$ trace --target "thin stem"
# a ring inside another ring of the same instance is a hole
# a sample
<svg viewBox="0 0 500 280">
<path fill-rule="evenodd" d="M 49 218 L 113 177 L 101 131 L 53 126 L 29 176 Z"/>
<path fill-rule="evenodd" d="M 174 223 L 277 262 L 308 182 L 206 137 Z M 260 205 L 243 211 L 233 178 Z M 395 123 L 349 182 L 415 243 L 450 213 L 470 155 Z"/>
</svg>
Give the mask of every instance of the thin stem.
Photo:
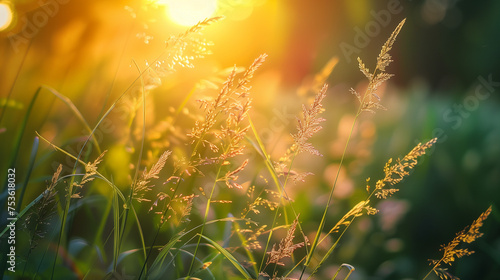
<svg viewBox="0 0 500 280">
<path fill-rule="evenodd" d="M 435 271 L 436 268 L 439 267 L 440 263 L 442 262 L 443 258 L 441 258 L 432 268 L 425 276 L 423 279 L 424 280 L 434 271 Z"/>
<path fill-rule="evenodd" d="M 314 252 L 318 244 L 319 238 L 324 227 L 327 213 L 332 199 L 335 188 L 337 184 L 340 173 L 345 157 L 357 120 L 361 113 L 366 99 L 369 94 L 369 90 L 373 81 L 371 79 L 358 108 L 349 133 L 342 155 L 332 188 L 330 192 L 329 197 L 324 210 L 323 215 L 310 251 L 307 257 L 299 279 L 302 279 L 304 273 L 312 258 Z M 372 77 L 374 77 L 378 69 L 378 65 L 374 70 Z"/>
<path fill-rule="evenodd" d="M 312 256 L 318 244 L 319 238 L 324 227 L 328 211 L 333 195 L 340 173 L 345 157 L 351 137 L 353 133 L 356 122 L 358 118 L 359 114 L 357 113 L 351 127 L 344 149 L 335 178 L 332 189 L 331 189 L 327 203 L 319 226 L 313 243 L 310 250 L 303 268 L 299 279 L 301 279 L 304 273 L 312 258 Z"/>
<path fill-rule="evenodd" d="M 188 276 L 190 276 L 193 268 L 196 257 L 201 239 L 202 236 L 204 232 L 204 230 L 208 216 L 209 211 L 211 203 L 215 188 L 219 179 L 219 176 L 221 172 L 223 166 L 224 160 L 221 160 L 214 182 L 212 186 L 211 192 L 207 202 L 203 221 L 202 225 L 198 239 L 190 266 L 189 270 L 188 271 Z"/>
<path fill-rule="evenodd" d="M 136 164 L 136 168 L 132 187 L 130 191 L 127 203 L 127 207 L 124 211 L 125 213 L 120 231 L 118 244 L 117 249 L 117 253 L 119 254 L 122 243 L 124 238 L 123 238 L 132 202 L 134 193 L 134 190 L 136 186 L 139 174 L 140 164 L 142 157 L 144 148 L 145 138 L 146 117 L 145 92 L 144 81 L 141 75 L 141 82 L 142 92 L 141 90 L 142 102 L 142 134 L 140 148 Z M 140 68 L 134 60 L 134 63 L 139 73 L 141 73 Z M 116 271 L 116 260 L 112 263 L 114 263 L 114 271 Z M 130 128 L 133 121 L 132 117 L 130 124 Z M 135 119 L 135 113 L 134 116 Z"/>
<path fill-rule="evenodd" d="M 348 229 L 348 226 L 346 226 L 339 237 L 337 238 L 336 242 L 332 245 L 328 251 L 324 256 L 322 260 L 316 266 L 311 274 L 307 279 L 311 279 L 312 276 L 316 273 L 319 268 L 326 260 L 336 247 L 340 240 Z M 352 224 L 352 223 L 356 217 L 355 215 L 348 224 Z"/>
<path fill-rule="evenodd" d="M 262 271 L 266 269 L 267 268 L 267 264 L 263 269 L 262 266 L 263 266 L 266 254 L 267 251 L 269 246 L 273 231 L 274 224 L 276 223 L 277 218 L 280 206 L 281 205 L 278 205 L 274 216 L 271 228 L 266 244 L 264 251 L 264 252 L 259 269 L 259 271 Z"/>
<path fill-rule="evenodd" d="M 148 253 L 146 257 L 140 273 L 138 279 L 142 279 L 141 278 L 146 268 L 149 259 L 153 250 L 153 248 L 159 235 L 160 231 L 164 224 L 165 223 L 160 223 L 160 225 L 157 230 L 155 236 L 151 245 Z M 181 172 L 178 179 L 170 200 L 168 204 L 162 214 L 162 216 L 166 216 L 170 208 L 171 203 L 177 192 L 182 181 L 181 178 L 182 174 Z M 193 150 L 190 157 L 189 162 L 191 162 L 194 156 L 197 154 L 199 146 L 206 134 L 207 133 L 203 133 L 197 141 Z"/>
</svg>

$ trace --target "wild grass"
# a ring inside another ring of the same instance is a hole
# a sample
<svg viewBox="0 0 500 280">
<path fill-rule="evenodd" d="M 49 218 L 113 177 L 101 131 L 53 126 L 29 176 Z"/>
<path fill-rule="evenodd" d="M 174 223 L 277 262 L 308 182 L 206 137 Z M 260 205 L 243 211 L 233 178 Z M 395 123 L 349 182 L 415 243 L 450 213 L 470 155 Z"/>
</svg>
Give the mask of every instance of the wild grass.
<svg viewBox="0 0 500 280">
<path fill-rule="evenodd" d="M 442 267 L 445 265 L 451 266 L 455 260 L 467 256 L 471 255 L 475 252 L 467 248 L 462 248 L 464 243 L 470 244 L 483 235 L 479 230 L 483 225 L 483 223 L 491 213 L 492 208 L 491 206 L 477 218 L 472 224 L 456 234 L 456 237 L 452 241 L 445 245 L 442 245 L 440 251 L 443 251 L 443 256 L 438 260 L 429 260 L 432 268 L 423 279 L 425 279 L 433 272 L 441 279 L 460 279 L 449 272 L 447 268 Z"/>
<path fill-rule="evenodd" d="M 325 110 L 335 110 L 325 103 L 328 96 L 328 86 L 325 82 L 339 60 L 333 58 L 316 77 L 311 87 L 301 91 L 316 93 L 311 102 L 302 106 L 302 114 L 297 117 L 296 131 L 288 134 L 288 150 L 277 157 L 261 139 L 258 124 L 252 121 L 253 79 L 265 65 L 267 54 L 260 55 L 244 70 L 236 66 L 230 68 L 224 81 L 205 91 L 205 97 L 195 101 L 197 84 L 158 126 L 146 127 L 148 98 L 156 93 L 163 80 L 179 68 L 195 68 L 196 61 L 210 54 L 211 43 L 201 37 L 201 31 L 222 18 L 210 18 L 167 40 L 164 51 L 146 64 L 144 69 L 134 62 L 138 75 L 103 113 L 92 127 L 69 98 L 47 86 L 40 87 L 35 93 L 18 133 L 17 140 L 22 137 L 33 105 L 42 91 L 49 91 L 66 105 L 77 118 L 87 133 L 82 147 L 74 155 L 65 148 L 63 139 L 48 140 L 42 133 L 37 135 L 51 150 L 69 158 L 74 166 L 68 173 L 59 165 L 46 189 L 19 211 L 18 224 L 23 224 L 27 230 L 26 241 L 18 260 L 23 267 L 21 277 L 52 279 L 115 279 L 129 276 L 139 279 L 322 279 L 319 273 L 327 266 L 338 264 L 338 270 L 328 278 L 336 279 L 343 268 L 349 270 L 343 279 L 348 279 L 355 270 L 355 266 L 330 258 L 358 217 L 378 214 L 375 201 L 389 198 L 396 193 L 424 155 L 437 142 L 436 138 L 418 144 L 404 156 L 393 160 L 390 154 L 382 169 L 384 176 L 373 183 L 369 177 L 364 185 L 357 188 L 366 189 L 365 198 L 360 200 L 337 221 L 330 219 L 335 192 L 354 131 L 362 114 L 386 109 L 377 91 L 394 75 L 386 72 L 392 60 L 390 53 L 406 20 L 401 21 L 383 46 L 372 72 L 359 57 L 359 69 L 369 82 L 363 94 L 350 90 L 359 101 L 333 182 L 329 189 L 315 230 L 303 228 L 292 183 L 306 183 L 316 170 L 301 170 L 295 165 L 301 156 L 322 157 L 321 148 L 313 146 L 314 136 L 321 132 L 326 119 L 322 117 Z M 113 167 L 117 162 L 107 161 L 110 152 L 102 151 L 95 134 L 116 108 L 124 103 L 129 104 L 126 119 L 119 127 L 126 132 L 116 145 L 124 148 L 120 152 L 128 155 L 126 185 L 123 179 L 114 177 Z M 470 243 L 482 235 L 478 230 L 491 212 L 491 207 L 471 225 L 458 234 L 455 239 L 442 248 L 444 254 L 441 259 L 431 261 L 432 267 L 425 279 L 433 272 L 442 279 L 456 279 L 442 266 L 451 264 L 456 259 L 473 253 L 467 249 L 458 249 L 459 245 Z M 198 111 L 190 114 L 190 127 L 185 127 L 181 116 L 186 109 L 194 110 L 198 104 Z M 19 147 L 15 145 L 9 166 L 14 166 Z M 81 237 L 78 232 L 83 228 L 92 228 L 90 236 Z M 324 251 L 317 248 L 328 241 L 333 240 Z M 88 246 L 88 250 L 78 249 L 78 243 Z M 80 217 L 93 217 L 92 223 Z M 6 271 L 5 276 L 12 278 L 16 277 Z M 34 146 L 35 155 L 38 148 L 37 141 Z"/>
</svg>

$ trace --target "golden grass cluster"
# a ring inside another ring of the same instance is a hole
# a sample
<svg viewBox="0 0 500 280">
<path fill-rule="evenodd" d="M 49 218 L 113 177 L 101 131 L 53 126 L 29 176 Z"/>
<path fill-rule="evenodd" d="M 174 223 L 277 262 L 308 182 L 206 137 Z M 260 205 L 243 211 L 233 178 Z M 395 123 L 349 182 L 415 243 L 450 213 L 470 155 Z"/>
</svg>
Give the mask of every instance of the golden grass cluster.
<svg viewBox="0 0 500 280">
<path fill-rule="evenodd" d="M 219 269 L 246 279 L 312 279 L 318 275 L 318 271 L 324 266 L 346 232 L 358 217 L 378 214 L 373 201 L 388 198 L 400 190 L 394 186 L 401 183 L 417 165 L 420 158 L 438 141 L 434 138 L 424 144 L 420 143 L 402 158 L 389 159 L 383 168 L 384 176 L 372 186 L 368 177 L 366 187 L 367 195 L 336 222 L 328 221 L 334 192 L 354 128 L 362 112 L 373 112 L 377 109 L 385 109 L 377 92 L 380 86 L 392 77 L 386 70 L 392 61 L 389 53 L 404 24 L 404 19 L 397 27 L 383 46 L 372 73 L 358 57 L 360 70 L 368 80 L 368 85 L 363 95 L 351 88 L 359 104 L 337 173 L 315 235 L 311 243 L 302 228 L 293 197 L 288 196 L 289 180 L 304 181 L 312 172 L 295 172 L 294 159 L 301 153 L 306 152 L 313 156 L 322 156 L 320 149 L 313 146 L 310 139 L 322 129 L 324 106 L 328 86 L 325 81 L 339 60 L 333 57 L 315 78 L 312 85 L 301 89 L 303 93 L 314 91 L 316 95 L 311 105 L 302 105 L 302 115 L 297 118 L 297 131 L 291 134 L 290 146 L 282 157 L 275 159 L 268 153 L 250 116 L 252 101 L 252 79 L 267 58 L 266 54 L 259 55 L 244 72 L 234 65 L 214 96 L 198 100 L 201 113 L 193 117 L 192 127 L 187 129 L 176 124 L 179 114 L 190 100 L 190 93 L 171 117 L 153 129 L 156 137 L 148 138 L 144 128 L 136 133 L 129 133 L 124 143 L 141 145 L 126 151 L 138 159 L 136 164 L 130 163 L 130 184 L 126 187 L 116 185 L 104 166 L 98 173 L 98 166 L 106 157 L 104 151 L 91 163 L 87 163 L 55 144 L 46 140 L 49 144 L 81 165 L 74 168 L 72 174 L 62 174 L 61 166 L 54 174 L 50 185 L 32 209 L 25 222 L 31 233 L 30 244 L 33 249 L 38 240 L 44 236 L 43 226 L 56 211 L 55 205 L 59 202 L 60 229 L 55 247 L 51 272 L 45 273 L 53 278 L 63 258 L 59 252 L 69 234 L 71 207 L 75 207 L 75 199 L 85 198 L 84 185 L 101 181 L 100 187 L 107 186 L 110 191 L 100 195 L 105 196 L 108 206 L 95 238 L 97 248 L 107 248 L 112 252 L 107 260 L 101 260 L 96 252 L 88 253 L 90 262 L 107 262 L 101 266 L 109 267 L 104 276 L 110 278 L 116 276 L 123 260 L 139 254 L 129 265 L 135 265 L 134 277 L 139 279 L 192 278 L 215 279 L 213 272 Z M 161 84 L 161 80 L 178 67 L 194 67 L 194 61 L 210 53 L 208 41 L 196 37 L 202 30 L 221 19 L 212 18 L 203 21 L 177 36 L 170 37 L 166 44 L 166 51 L 140 71 L 141 90 L 128 94 L 126 90 L 102 117 L 89 135 L 88 140 L 94 138 L 93 133 L 125 95 L 132 98 L 127 129 L 132 130 L 133 123 L 145 126 L 145 116 L 142 125 L 137 117 L 139 111 L 146 112 L 146 94 L 150 94 Z M 481 236 L 479 229 L 491 211 L 491 207 L 471 225 L 458 234 L 454 240 L 442 248 L 444 254 L 441 259 L 431 261 L 433 271 L 443 279 L 453 278 L 441 265 L 451 265 L 455 259 L 472 254 L 468 249 L 457 248 L 464 243 L 470 243 Z M 61 181 L 60 176 L 70 176 L 64 196 L 56 201 L 56 187 Z M 316 249 L 327 239 L 334 240 L 326 252 Z M 168 133 L 176 140 L 166 145 L 161 138 Z M 85 274 L 103 276 L 91 265 Z M 342 264 L 350 270 L 345 280 L 355 270 L 350 264 Z M 143 150 L 147 148 L 148 161 L 144 159 Z M 335 224 L 329 230 L 324 228 L 326 224 Z M 232 213 L 241 213 L 235 218 Z"/>
<path fill-rule="evenodd" d="M 425 279 L 433 272 L 441 279 L 460 279 L 448 272 L 448 268 L 443 267 L 443 264 L 450 266 L 458 259 L 467 256 L 471 255 L 475 252 L 465 248 L 459 248 L 465 244 L 469 244 L 484 235 L 479 230 L 483 225 L 483 223 L 491 213 L 492 207 L 490 206 L 487 210 L 480 215 L 470 226 L 468 226 L 458 233 L 457 233 L 455 238 L 447 244 L 441 246 L 440 251 L 443 251 L 443 256 L 438 260 L 430 260 L 430 264 L 432 267 L 431 271 L 423 278 Z"/>
</svg>

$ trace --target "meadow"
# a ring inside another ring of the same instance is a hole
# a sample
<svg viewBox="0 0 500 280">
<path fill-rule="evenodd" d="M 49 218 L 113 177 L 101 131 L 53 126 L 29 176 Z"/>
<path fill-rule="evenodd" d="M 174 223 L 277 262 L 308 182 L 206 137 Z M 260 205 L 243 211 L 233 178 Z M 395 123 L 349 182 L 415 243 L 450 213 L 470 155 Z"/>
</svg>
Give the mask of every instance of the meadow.
<svg viewBox="0 0 500 280">
<path fill-rule="evenodd" d="M 84 7 L 77 1 L 51 1 L 42 5 L 16 3 L 18 25 L 3 31 L 0 133 L 2 190 L 1 195 L 2 279 L 480 279 L 495 279 L 500 272 L 500 216 L 498 212 L 500 177 L 500 117 L 495 72 L 480 72 L 455 96 L 446 91 L 436 94 L 424 80 L 411 79 L 404 52 L 417 20 L 400 1 L 386 1 L 385 5 L 350 7 L 368 16 L 360 27 L 343 31 L 347 36 L 334 51 L 321 52 L 331 39 L 320 30 L 293 35 L 301 26 L 287 6 L 269 1 L 230 2 L 220 1 L 217 13 L 183 22 L 195 13 L 191 9 L 185 17 L 165 19 L 165 10 L 175 10 L 160 1 L 131 1 L 124 6 L 102 3 Z"/>
</svg>

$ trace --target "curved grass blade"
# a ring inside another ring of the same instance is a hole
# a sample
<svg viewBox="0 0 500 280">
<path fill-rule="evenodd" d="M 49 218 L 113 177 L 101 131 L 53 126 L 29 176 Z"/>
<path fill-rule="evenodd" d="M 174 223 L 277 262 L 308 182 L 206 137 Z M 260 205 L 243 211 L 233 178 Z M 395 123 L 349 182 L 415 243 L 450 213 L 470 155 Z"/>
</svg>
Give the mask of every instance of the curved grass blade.
<svg viewBox="0 0 500 280">
<path fill-rule="evenodd" d="M 34 205 L 43 197 L 43 193 L 42 193 L 30 203 L 20 212 L 17 215 L 13 221 L 13 222 L 17 222 L 20 218 L 24 216 L 29 209 Z M 6 226 L 2 232 L 0 233 L 0 237 L 2 237 L 9 229 L 10 228 Z"/>
<path fill-rule="evenodd" d="M 52 143 L 48 140 L 46 139 L 37 132 L 38 133 L 36 133 L 39 138 L 43 140 L 50 145 L 50 146 L 59 151 L 70 157 L 81 164 L 85 166 L 87 164 L 86 163 L 79 159 L 78 159 L 73 155 L 61 148 Z M 111 182 L 104 176 L 99 172 L 97 170 L 96 173 L 97 177 L 105 181 L 112 189 L 116 191 L 119 197 L 125 202 L 126 200 L 125 196 L 123 194 L 118 187 Z"/>
<path fill-rule="evenodd" d="M 125 234 L 125 231 L 128 219 L 130 208 L 132 207 L 132 203 L 134 191 L 133 190 L 136 186 L 139 174 L 140 164 L 144 148 L 145 136 L 145 123 L 146 119 L 145 92 L 144 80 L 141 74 L 140 68 L 134 60 L 133 62 L 138 70 L 140 78 L 142 91 L 142 100 L 143 118 L 142 127 L 141 142 L 136 164 L 137 168 L 135 170 L 134 174 L 133 185 L 129 193 L 128 199 L 125 205 L 124 214 L 122 218 L 121 228 L 115 228 L 117 233 L 114 235 L 119 239 L 115 239 L 114 245 L 116 246 L 114 255 L 116 258 L 119 254 L 122 242 L 122 238 Z M 129 126 L 132 126 L 132 121 L 133 123 L 135 116 L 135 112 L 129 122 Z M 116 269 L 116 265 L 113 270 L 114 272 Z M 114 263 L 116 264 L 116 259 L 114 259 Z M 141 230 L 139 224 L 139 232 Z M 141 239 L 142 237 L 142 231 L 141 233 Z M 137 217 L 136 212 L 135 215 Z"/>
<path fill-rule="evenodd" d="M 81 113 L 78 109 L 69 98 L 63 95 L 53 88 L 50 87 L 46 85 L 42 85 L 41 87 L 47 90 L 67 105 L 77 118 L 83 125 L 85 129 L 86 130 L 90 133 L 92 133 L 92 130 L 87 122 Z M 94 144 L 97 150 L 98 154 L 101 154 L 102 152 L 100 148 L 99 144 L 94 134 L 91 134 L 93 144 Z"/>
<path fill-rule="evenodd" d="M 26 189 L 27 185 L 33 169 L 39 144 L 39 138 L 35 136 L 32 148 L 28 165 L 27 173 L 24 181 L 21 187 L 21 193 L 18 202 L 16 212 L 17 210 L 18 213 L 21 208 Z"/>
<path fill-rule="evenodd" d="M 249 262 L 252 263 L 252 266 L 254 270 L 254 273 L 257 275 L 259 272 L 255 258 L 253 254 L 247 247 L 248 246 L 243 246 L 244 249 L 249 259 Z M 240 228 L 238 224 L 235 224 L 235 226 L 236 232 L 242 244 L 244 244 L 245 241 L 246 243 L 246 239 L 243 235 L 239 230 Z M 226 240 L 229 240 L 229 238 L 226 238 Z"/>
<path fill-rule="evenodd" d="M 121 234 L 119 230 L 120 226 L 120 220 L 119 207 L 118 196 L 114 190 L 113 199 L 113 224 L 114 228 L 113 232 L 114 232 L 113 253 L 113 272 L 117 271 L 116 270 L 117 265 L 117 261 L 119 254 L 120 236 Z"/>
<path fill-rule="evenodd" d="M 233 255 L 221 246 L 216 242 L 209 238 L 203 235 L 199 234 L 198 235 L 206 240 L 212 245 L 223 255 L 230 261 L 233 265 L 245 278 L 246 279 L 252 279 L 251 275 L 247 272 L 245 268 L 239 263 Z"/>
<path fill-rule="evenodd" d="M 199 225 L 187 231 L 182 231 L 180 232 L 176 235 L 163 247 L 153 263 L 150 268 L 150 271 L 157 268 L 155 267 L 162 264 L 166 256 L 176 243 L 182 238 L 188 234 L 196 230 L 202 226 L 203 225 Z M 212 224 L 218 222 L 223 222 L 232 221 L 230 222 L 242 221 L 250 223 L 257 224 L 256 223 L 248 219 L 237 218 L 233 217 L 228 217 L 226 218 L 208 221 L 207 220 L 206 225 Z M 139 276 L 140 280 L 141 276 Z"/>
<path fill-rule="evenodd" d="M 173 247 L 185 234 L 184 232 L 181 232 L 177 234 L 177 235 L 170 239 L 170 240 L 161 250 L 159 254 L 153 263 L 150 268 L 150 271 L 153 271 L 161 267 L 167 255 Z"/>
<path fill-rule="evenodd" d="M 144 236 L 140 222 L 140 220 L 135 209 L 133 205 L 131 205 L 131 208 L 133 213 L 136 220 L 137 225 L 140 238 L 142 247 L 143 254 L 145 259 L 147 255 L 145 241 Z"/>
<path fill-rule="evenodd" d="M 336 280 L 336 278 L 343 267 L 347 267 L 345 268 L 349 269 L 349 272 L 343 280 L 347 280 L 355 269 L 355 267 L 349 264 L 343 263 L 338 269 L 335 274 L 331 280 Z"/>
<path fill-rule="evenodd" d="M 13 152 L 11 156 L 9 161 L 8 168 L 14 168 L 21 145 L 22 136 L 23 136 L 25 130 L 34 105 L 39 94 L 41 90 L 41 87 L 39 87 L 32 98 L 23 119 L 19 128 L 16 135 L 14 142 L 15 143 L 13 148 L 12 149 Z M 4 189 L 6 193 L 8 189 L 7 186 L 7 179 L 5 179 L 5 184 L 3 189 Z M 3 201 L 0 201 L 0 205 L 4 205 L 5 201 L 1 200 Z"/>
</svg>

